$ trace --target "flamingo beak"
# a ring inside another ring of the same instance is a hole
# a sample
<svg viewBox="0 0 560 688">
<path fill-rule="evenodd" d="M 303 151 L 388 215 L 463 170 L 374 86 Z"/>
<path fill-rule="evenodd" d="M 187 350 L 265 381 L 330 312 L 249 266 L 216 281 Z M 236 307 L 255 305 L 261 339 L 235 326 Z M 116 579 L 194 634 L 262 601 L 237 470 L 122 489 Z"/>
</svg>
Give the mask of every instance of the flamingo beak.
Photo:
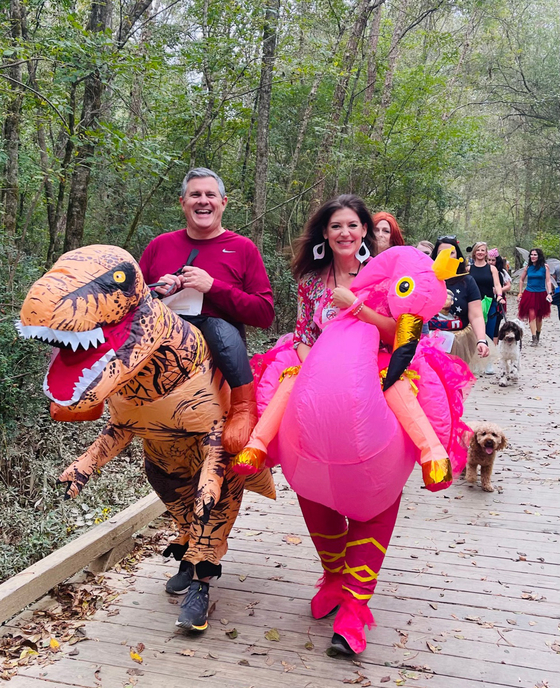
<svg viewBox="0 0 560 688">
<path fill-rule="evenodd" d="M 385 391 L 391 387 L 402 375 L 405 371 L 410 363 L 415 353 L 421 334 L 423 319 L 416 315 L 404 313 L 400 315 L 397 321 L 397 327 L 395 335 L 394 346 L 386 376 L 383 382 L 383 390 Z"/>
</svg>

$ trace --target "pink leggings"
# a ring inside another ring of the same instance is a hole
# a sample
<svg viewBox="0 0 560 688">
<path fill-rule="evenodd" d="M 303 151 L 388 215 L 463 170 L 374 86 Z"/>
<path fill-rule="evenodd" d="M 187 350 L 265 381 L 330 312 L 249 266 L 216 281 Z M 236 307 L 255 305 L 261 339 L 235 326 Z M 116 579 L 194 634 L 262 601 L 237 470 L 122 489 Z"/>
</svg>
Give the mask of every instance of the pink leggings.
<svg viewBox="0 0 560 688">
<path fill-rule="evenodd" d="M 377 578 L 396 522 L 401 494 L 393 505 L 367 522 L 362 522 L 350 519 L 327 507 L 298 496 L 300 505 L 308 530 L 319 555 L 324 570 L 332 574 L 340 573 L 342 577 L 342 588 L 350 592 L 356 599 L 367 602 L 373 594 L 377 582 Z"/>
</svg>

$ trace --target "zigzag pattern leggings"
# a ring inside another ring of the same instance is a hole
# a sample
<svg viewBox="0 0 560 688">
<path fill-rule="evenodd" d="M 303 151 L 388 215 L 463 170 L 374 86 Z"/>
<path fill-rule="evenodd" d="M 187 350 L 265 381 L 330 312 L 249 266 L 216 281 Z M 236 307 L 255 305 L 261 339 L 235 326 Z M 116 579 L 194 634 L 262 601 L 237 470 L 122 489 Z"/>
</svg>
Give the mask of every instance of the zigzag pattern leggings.
<svg viewBox="0 0 560 688">
<path fill-rule="evenodd" d="M 308 530 L 319 555 L 324 570 L 331 573 L 341 573 L 343 577 L 343 588 L 352 594 L 357 599 L 366 603 L 373 595 L 377 580 L 395 524 L 401 498 L 400 494 L 393 505 L 369 521 L 363 522 L 348 519 L 337 512 L 323 505 L 298 497 L 300 505 Z"/>
</svg>

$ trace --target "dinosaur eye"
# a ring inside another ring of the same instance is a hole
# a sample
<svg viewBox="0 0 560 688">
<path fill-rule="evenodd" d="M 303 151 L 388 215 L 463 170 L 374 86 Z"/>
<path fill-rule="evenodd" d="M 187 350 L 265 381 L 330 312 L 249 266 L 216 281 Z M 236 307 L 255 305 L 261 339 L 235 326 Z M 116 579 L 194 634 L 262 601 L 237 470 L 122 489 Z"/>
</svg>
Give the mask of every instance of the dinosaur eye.
<svg viewBox="0 0 560 688">
<path fill-rule="evenodd" d="M 413 291 L 415 287 L 414 280 L 410 277 L 403 277 L 397 282 L 395 290 L 398 297 L 404 297 L 402 298 L 409 296 Z"/>
<path fill-rule="evenodd" d="M 124 271 L 119 270 L 113 273 L 113 279 L 116 283 L 120 284 L 124 283 L 126 279 L 126 275 Z"/>
</svg>

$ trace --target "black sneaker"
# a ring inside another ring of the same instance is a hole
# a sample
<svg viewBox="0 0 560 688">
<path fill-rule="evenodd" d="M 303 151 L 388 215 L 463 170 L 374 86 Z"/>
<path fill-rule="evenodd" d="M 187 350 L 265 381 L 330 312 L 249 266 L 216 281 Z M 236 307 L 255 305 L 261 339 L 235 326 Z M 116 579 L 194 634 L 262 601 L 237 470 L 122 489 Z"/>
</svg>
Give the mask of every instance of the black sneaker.
<svg viewBox="0 0 560 688">
<path fill-rule="evenodd" d="M 337 633 L 334 633 L 331 640 L 331 648 L 342 654 L 349 655 L 354 655 L 355 653 L 350 646 L 345 638 L 341 635 Z"/>
<path fill-rule="evenodd" d="M 191 562 L 181 561 L 180 564 L 178 573 L 171 577 L 166 584 L 166 592 L 170 594 L 179 595 L 186 593 L 189 589 L 189 587 L 193 579 L 194 571 L 194 566 Z"/>
<path fill-rule="evenodd" d="M 200 631 L 204 631 L 208 625 L 207 621 L 209 602 L 209 584 L 198 580 L 193 580 L 190 585 L 188 591 L 181 604 L 181 610 L 176 625 L 187 630 Z"/>
</svg>

